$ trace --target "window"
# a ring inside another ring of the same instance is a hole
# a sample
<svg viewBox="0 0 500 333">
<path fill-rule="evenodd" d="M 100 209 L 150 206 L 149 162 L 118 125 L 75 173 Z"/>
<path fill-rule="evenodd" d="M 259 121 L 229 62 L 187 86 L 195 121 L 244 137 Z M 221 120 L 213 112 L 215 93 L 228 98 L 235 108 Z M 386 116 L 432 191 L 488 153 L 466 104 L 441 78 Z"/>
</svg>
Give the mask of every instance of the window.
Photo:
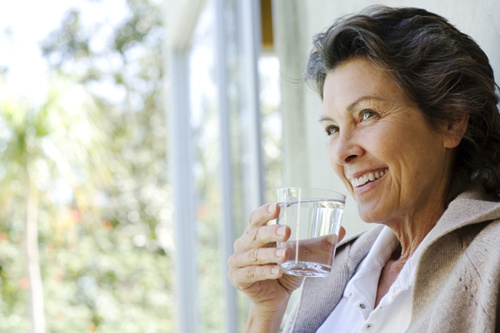
<svg viewBox="0 0 500 333">
<path fill-rule="evenodd" d="M 241 331 L 246 322 L 247 302 L 227 280 L 227 257 L 232 254 L 234 239 L 244 230 L 249 213 L 264 202 L 274 199 L 274 188 L 281 186 L 280 157 L 281 118 L 278 109 L 280 98 L 278 82 L 279 65 L 268 41 L 262 54 L 259 3 L 254 1 L 231 1 L 211 0 L 200 8 L 199 15 L 191 22 L 193 33 L 188 42 L 184 40 L 181 47 L 170 45 L 169 114 L 171 129 L 171 150 L 174 155 L 172 179 L 174 184 L 176 233 L 176 262 L 178 293 L 179 332 L 228 332 Z M 191 29 L 184 21 L 185 30 Z"/>
</svg>

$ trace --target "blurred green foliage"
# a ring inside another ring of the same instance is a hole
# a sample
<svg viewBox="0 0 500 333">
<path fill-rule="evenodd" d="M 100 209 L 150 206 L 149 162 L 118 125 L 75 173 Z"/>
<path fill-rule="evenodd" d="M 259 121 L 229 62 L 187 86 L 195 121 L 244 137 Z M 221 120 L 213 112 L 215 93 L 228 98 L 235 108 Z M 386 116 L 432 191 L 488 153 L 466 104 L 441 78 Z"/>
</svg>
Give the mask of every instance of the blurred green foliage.
<svg viewBox="0 0 500 333">
<path fill-rule="evenodd" d="M 126 13 L 116 22 L 91 20 L 106 0 L 87 0 L 88 9 L 74 8 L 68 12 L 57 29 L 40 45 L 53 73 L 51 88 L 42 106 L 0 98 L 0 314 L 0 332 L 26 332 L 30 330 L 29 297 L 30 283 L 26 271 L 26 251 L 27 189 L 31 183 L 36 195 L 39 259 L 43 288 L 46 332 L 174 332 L 175 303 L 173 282 L 172 195 L 167 179 L 168 163 L 163 78 L 165 74 L 162 49 L 163 35 L 161 0 L 126 0 Z M 220 250 L 221 234 L 220 160 L 218 126 L 217 103 L 204 98 L 204 108 L 197 125 L 193 125 L 196 161 L 193 170 L 195 177 L 198 283 L 198 301 L 201 332 L 223 332 L 225 311 L 223 294 L 226 274 L 223 270 L 225 261 Z M 246 176 L 239 148 L 245 137 L 245 126 L 239 118 L 239 53 L 230 56 L 232 148 L 236 234 L 240 234 L 246 222 L 243 210 L 246 195 L 243 180 Z M 262 101 L 266 200 L 274 200 L 273 189 L 280 186 L 280 121 L 276 102 Z M 240 322 L 244 325 L 248 302 L 239 294 Z M 273 91 L 272 73 L 267 73 L 261 82 L 263 90 Z M 0 69 L 0 89 L 2 76 L 8 69 Z M 205 68 L 213 75 L 214 64 Z"/>
<path fill-rule="evenodd" d="M 27 332 L 30 326 L 27 301 L 30 283 L 26 276 L 25 255 L 26 185 L 31 178 L 38 196 L 37 206 L 38 236 L 47 332 L 174 332 L 174 308 L 172 292 L 171 191 L 167 181 L 168 168 L 162 80 L 163 76 L 161 2 L 152 0 L 128 0 L 127 13 L 119 23 L 94 22 L 90 27 L 83 18 L 90 13 L 75 9 L 68 12 L 58 29 L 48 36 L 42 46 L 44 55 L 50 64 L 53 72 L 52 87 L 45 103 L 41 105 L 2 100 L 0 106 L 0 292 L 0 332 Z M 100 1 L 89 1 L 97 10 Z"/>
</svg>

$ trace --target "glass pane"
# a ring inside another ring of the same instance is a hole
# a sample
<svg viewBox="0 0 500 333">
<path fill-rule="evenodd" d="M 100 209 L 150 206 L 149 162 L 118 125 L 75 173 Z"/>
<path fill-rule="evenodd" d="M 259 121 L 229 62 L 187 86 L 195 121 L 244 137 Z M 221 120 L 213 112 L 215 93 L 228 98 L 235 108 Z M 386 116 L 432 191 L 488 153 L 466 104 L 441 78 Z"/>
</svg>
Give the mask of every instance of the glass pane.
<svg viewBox="0 0 500 333">
<path fill-rule="evenodd" d="M 245 204 L 255 189 L 249 190 L 249 186 L 259 186 L 245 181 L 248 177 L 247 165 L 255 165 L 258 157 L 249 154 L 249 129 L 247 115 L 249 102 L 242 97 L 251 84 L 245 76 L 241 44 L 242 38 L 237 12 L 239 3 L 235 1 L 224 1 L 224 17 L 217 17 L 215 5 L 215 1 L 208 1 L 200 17 L 195 31 L 189 58 L 189 70 L 191 114 L 195 159 L 193 167 L 196 186 L 194 195 L 196 199 L 196 229 L 198 233 L 198 267 L 199 303 L 201 318 L 201 332 L 224 332 L 226 323 L 226 310 L 224 285 L 228 283 L 227 274 L 223 269 L 227 260 L 220 246 L 224 234 L 222 210 L 223 205 L 232 205 L 235 235 L 228 235 L 236 239 L 244 230 L 248 216 L 247 208 Z M 279 89 L 279 63 L 277 57 L 271 54 L 258 58 L 260 108 L 250 112 L 261 112 L 261 129 L 265 176 L 265 201 L 274 201 L 274 189 L 281 186 L 281 115 L 277 109 L 281 99 Z M 221 110 L 219 94 L 224 94 L 229 112 L 231 173 L 232 202 L 223 202 L 221 164 L 220 122 Z M 216 25 L 221 19 L 225 25 L 225 59 L 217 59 L 216 40 Z M 238 330 L 243 332 L 248 310 L 248 300 L 240 293 L 238 297 Z M 219 82 L 216 76 L 221 65 L 226 70 L 227 80 L 225 87 L 218 87 Z"/>
<path fill-rule="evenodd" d="M 221 219 L 220 204 L 220 160 L 219 137 L 219 121 L 217 112 L 218 92 L 216 83 L 215 52 L 215 14 L 213 1 L 209 1 L 202 13 L 196 28 L 189 59 L 191 108 L 193 140 L 195 155 L 193 169 L 195 179 L 196 217 L 196 228 L 198 235 L 198 269 L 199 303 L 201 318 L 200 328 L 202 332 L 223 332 L 223 287 L 221 257 L 219 246 L 219 226 Z"/>
</svg>

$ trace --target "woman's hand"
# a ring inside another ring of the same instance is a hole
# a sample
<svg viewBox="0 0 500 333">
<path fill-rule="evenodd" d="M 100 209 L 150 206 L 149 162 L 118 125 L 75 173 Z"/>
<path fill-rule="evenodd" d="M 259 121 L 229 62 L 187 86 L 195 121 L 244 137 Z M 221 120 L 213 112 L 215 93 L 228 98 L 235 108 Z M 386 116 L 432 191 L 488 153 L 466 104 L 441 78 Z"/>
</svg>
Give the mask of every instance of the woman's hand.
<svg viewBox="0 0 500 333">
<path fill-rule="evenodd" d="M 290 294 L 300 286 L 303 278 L 290 275 L 284 275 L 282 270 L 277 264 L 285 262 L 289 255 L 289 249 L 275 248 L 275 243 L 285 241 L 291 236 L 289 227 L 282 225 L 266 225 L 269 221 L 275 219 L 279 213 L 279 206 L 275 203 L 264 205 L 252 212 L 246 229 L 242 236 L 235 241 L 234 246 L 235 252 L 229 259 L 229 278 L 234 286 L 246 294 L 252 303 L 253 309 L 263 313 L 271 313 L 280 312 L 286 307 Z"/>
<path fill-rule="evenodd" d="M 268 222 L 276 218 L 279 214 L 280 207 L 275 203 L 264 205 L 252 212 L 246 229 L 242 236 L 235 241 L 234 246 L 235 252 L 229 259 L 229 278 L 232 284 L 247 295 L 251 303 L 247 332 L 278 332 L 291 293 L 301 285 L 303 277 L 284 274 L 278 264 L 285 262 L 290 254 L 290 249 L 282 248 L 276 248 L 276 242 L 285 242 L 290 236 L 290 227 L 283 225 L 268 225 Z M 339 242 L 345 234 L 345 230 L 341 227 Z"/>
</svg>

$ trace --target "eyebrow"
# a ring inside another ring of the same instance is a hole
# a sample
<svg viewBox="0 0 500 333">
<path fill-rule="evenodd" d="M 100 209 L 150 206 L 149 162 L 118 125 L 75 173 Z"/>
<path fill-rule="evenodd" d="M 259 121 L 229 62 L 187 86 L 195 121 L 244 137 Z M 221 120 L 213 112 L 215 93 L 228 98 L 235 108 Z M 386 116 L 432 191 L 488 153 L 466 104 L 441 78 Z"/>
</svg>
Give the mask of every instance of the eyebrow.
<svg viewBox="0 0 500 333">
<path fill-rule="evenodd" d="M 366 96 L 362 96 L 356 100 L 347 107 L 347 111 L 351 113 L 356 106 L 357 105 L 363 101 L 368 100 L 374 100 L 381 101 L 385 102 L 387 100 L 385 98 L 369 95 L 364 95 Z M 320 122 L 327 121 L 333 121 L 333 119 L 331 117 L 327 116 L 322 116 L 319 120 Z"/>
</svg>

